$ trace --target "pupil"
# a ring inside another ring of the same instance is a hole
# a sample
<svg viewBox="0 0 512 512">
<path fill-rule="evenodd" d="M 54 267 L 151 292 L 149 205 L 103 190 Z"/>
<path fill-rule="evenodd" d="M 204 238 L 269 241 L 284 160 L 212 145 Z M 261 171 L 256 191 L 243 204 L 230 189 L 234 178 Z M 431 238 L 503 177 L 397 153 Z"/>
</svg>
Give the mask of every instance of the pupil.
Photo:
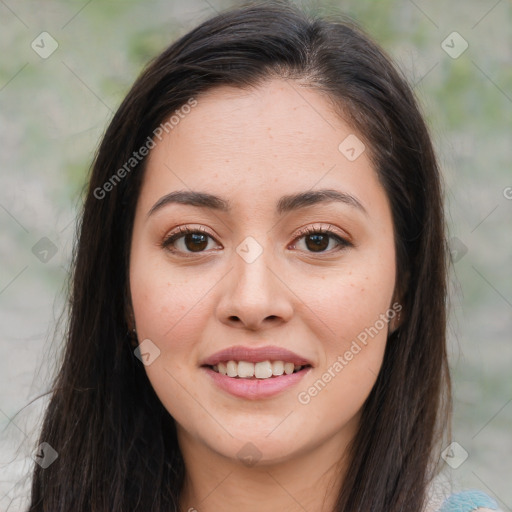
<svg viewBox="0 0 512 512">
<path fill-rule="evenodd" d="M 310 235 L 306 240 L 306 244 L 308 247 L 308 249 L 313 249 L 314 252 L 319 252 L 317 249 L 323 250 L 327 248 L 328 244 L 328 238 L 326 235 L 320 234 L 316 234 L 314 235 Z M 314 241 L 314 245 L 311 247 L 309 246 L 308 241 Z"/>
<path fill-rule="evenodd" d="M 200 250 L 204 249 L 207 245 L 207 240 L 205 234 L 192 233 L 185 236 L 185 244 L 187 247 L 187 249 L 194 251 L 195 249 Z M 193 240 L 193 244 L 189 247 L 188 242 Z"/>
</svg>

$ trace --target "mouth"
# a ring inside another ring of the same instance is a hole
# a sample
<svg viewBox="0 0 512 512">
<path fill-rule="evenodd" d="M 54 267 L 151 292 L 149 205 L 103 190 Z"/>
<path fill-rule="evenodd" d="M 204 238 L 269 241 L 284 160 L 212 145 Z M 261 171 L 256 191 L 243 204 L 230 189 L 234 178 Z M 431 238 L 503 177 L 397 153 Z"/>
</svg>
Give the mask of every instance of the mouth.
<svg viewBox="0 0 512 512">
<path fill-rule="evenodd" d="M 234 379 L 255 380 L 262 380 L 278 378 L 282 376 L 289 375 L 305 371 L 312 366 L 308 364 L 298 365 L 288 361 L 276 360 L 274 361 L 268 360 L 256 362 L 228 360 L 219 362 L 214 365 L 203 365 L 203 367 L 208 368 L 214 372 Z"/>
<path fill-rule="evenodd" d="M 277 396 L 294 387 L 312 371 L 315 362 L 282 347 L 270 345 L 259 347 L 238 345 L 229 347 L 203 359 L 199 364 L 201 368 L 216 387 L 224 392 L 236 397 L 248 400 L 268 399 Z"/>
</svg>

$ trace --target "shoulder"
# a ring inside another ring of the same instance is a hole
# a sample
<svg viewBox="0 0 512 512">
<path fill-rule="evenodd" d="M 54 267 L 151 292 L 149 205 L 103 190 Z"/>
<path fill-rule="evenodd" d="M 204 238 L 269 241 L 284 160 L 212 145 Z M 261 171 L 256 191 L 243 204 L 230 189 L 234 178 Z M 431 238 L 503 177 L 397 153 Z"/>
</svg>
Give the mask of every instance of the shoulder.
<svg viewBox="0 0 512 512">
<path fill-rule="evenodd" d="M 424 512 L 503 512 L 499 507 L 497 502 L 487 494 L 479 490 L 464 490 L 454 484 L 449 474 L 441 472 L 430 483 L 427 490 L 427 501 Z"/>
<path fill-rule="evenodd" d="M 445 499 L 437 512 L 471 512 L 475 511 L 482 512 L 501 512 L 497 503 L 495 500 L 483 492 L 478 490 L 467 490 L 452 494 Z"/>
</svg>

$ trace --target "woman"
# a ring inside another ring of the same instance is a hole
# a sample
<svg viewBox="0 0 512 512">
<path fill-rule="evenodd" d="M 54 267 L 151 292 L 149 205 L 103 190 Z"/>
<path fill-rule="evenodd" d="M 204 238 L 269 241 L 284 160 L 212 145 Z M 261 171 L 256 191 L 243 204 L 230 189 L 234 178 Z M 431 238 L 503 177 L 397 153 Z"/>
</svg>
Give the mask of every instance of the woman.
<svg viewBox="0 0 512 512">
<path fill-rule="evenodd" d="M 440 176 L 427 129 L 408 85 L 381 50 L 352 24 L 310 18 L 285 3 L 234 8 L 206 21 L 166 49 L 141 74 L 110 123 L 97 154 L 84 207 L 74 265 L 69 331 L 63 360 L 39 440 L 58 454 L 52 464 L 35 465 L 30 511 L 147 511 L 276 510 L 344 511 L 497 510 L 495 502 L 482 493 L 464 493 L 437 501 L 432 483 L 440 470 L 439 455 L 449 437 L 450 384 L 445 343 L 446 248 Z"/>
</svg>

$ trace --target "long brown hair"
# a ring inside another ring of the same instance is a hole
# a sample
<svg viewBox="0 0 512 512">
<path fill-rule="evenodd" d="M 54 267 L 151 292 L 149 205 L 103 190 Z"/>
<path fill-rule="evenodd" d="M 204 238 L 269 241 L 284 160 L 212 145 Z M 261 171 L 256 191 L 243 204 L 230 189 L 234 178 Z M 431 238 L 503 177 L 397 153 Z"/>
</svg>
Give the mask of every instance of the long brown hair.
<svg viewBox="0 0 512 512">
<path fill-rule="evenodd" d="M 153 134 L 156 128 L 189 100 L 214 87 L 228 85 L 243 88 L 257 85 L 272 76 L 297 80 L 328 95 L 334 107 L 364 139 L 376 171 L 390 201 L 395 231 L 397 276 L 396 295 L 403 307 L 400 327 L 389 335 L 383 364 L 374 387 L 363 408 L 361 427 L 350 448 L 350 468 L 339 492 L 335 510 L 341 512 L 418 512 L 424 505 L 427 486 L 437 470 L 437 446 L 449 426 L 450 384 L 445 343 L 447 254 L 440 175 L 428 131 L 409 85 L 384 52 L 353 22 L 312 17 L 286 2 L 241 5 L 216 15 L 177 40 L 148 65 L 131 88 L 106 130 L 94 162 L 79 228 L 79 238 L 74 254 L 69 319 L 63 360 L 53 386 L 39 441 L 49 443 L 58 453 L 58 459 L 46 469 L 34 466 L 30 511 L 66 512 L 177 511 L 185 469 L 176 437 L 174 421 L 158 399 L 127 337 L 128 282 L 129 251 L 135 210 L 147 158 L 140 160 L 103 194 L 97 193 Z"/>
</svg>

